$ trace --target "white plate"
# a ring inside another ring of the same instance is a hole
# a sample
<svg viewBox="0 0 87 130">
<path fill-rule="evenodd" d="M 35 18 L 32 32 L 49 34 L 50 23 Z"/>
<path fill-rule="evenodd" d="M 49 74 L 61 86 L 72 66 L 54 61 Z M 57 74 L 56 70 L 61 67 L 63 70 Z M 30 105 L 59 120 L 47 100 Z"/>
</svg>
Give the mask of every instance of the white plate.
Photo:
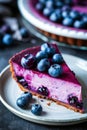
<svg viewBox="0 0 87 130">
<path fill-rule="evenodd" d="M 49 107 L 47 104 L 50 101 L 46 100 L 43 100 L 43 103 L 42 100 L 37 98 L 38 97 L 33 97 L 36 101 L 34 102 L 38 102 L 42 105 L 43 109 L 43 114 L 40 116 L 36 116 L 31 113 L 30 108 L 27 110 L 23 110 L 19 108 L 16 104 L 16 100 L 22 92 L 21 91 L 14 80 L 12 79 L 10 71 L 8 66 L 1 72 L 0 85 L 0 98 L 2 103 L 12 112 L 18 116 L 24 119 L 34 122 L 42 124 L 53 125 L 63 125 L 74 124 L 82 122 L 87 120 L 87 101 L 87 97 L 85 93 L 87 92 L 87 63 L 86 61 L 76 57 L 64 54 L 63 55 L 63 56 L 65 60 L 70 67 L 76 74 L 77 77 L 81 83 L 83 87 L 83 94 L 85 111 L 86 111 L 84 114 L 77 113 L 64 107 L 63 107 L 52 102 Z M 31 106 L 32 102 L 30 105 Z"/>
<path fill-rule="evenodd" d="M 50 22 L 50 23 L 45 19 L 44 19 L 38 15 L 38 14 L 33 11 L 32 12 L 33 8 L 31 8 L 30 3 L 31 0 L 18 0 L 18 6 L 21 13 L 26 20 L 36 27 L 43 30 L 54 34 L 63 36 L 68 37 L 79 39 L 82 39 L 87 40 L 87 31 L 75 30 L 70 29 L 62 26 L 61 27 L 57 25 L 55 25 Z"/>
</svg>

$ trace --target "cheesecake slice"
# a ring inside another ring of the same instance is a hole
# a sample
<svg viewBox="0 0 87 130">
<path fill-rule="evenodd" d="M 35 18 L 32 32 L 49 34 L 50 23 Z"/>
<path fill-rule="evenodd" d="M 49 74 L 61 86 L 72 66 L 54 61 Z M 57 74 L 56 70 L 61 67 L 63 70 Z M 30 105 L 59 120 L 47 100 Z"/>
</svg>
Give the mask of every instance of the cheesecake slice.
<svg viewBox="0 0 87 130">
<path fill-rule="evenodd" d="M 29 91 L 34 95 L 51 100 L 61 105 L 73 110 L 77 112 L 83 113 L 82 93 L 82 87 L 78 80 L 76 79 L 75 74 L 76 73 L 72 72 L 64 60 L 56 44 L 47 43 L 43 44 L 43 45 L 30 48 L 24 50 L 16 54 L 9 60 L 11 73 L 12 73 L 12 76 L 18 84 L 22 91 Z"/>
</svg>

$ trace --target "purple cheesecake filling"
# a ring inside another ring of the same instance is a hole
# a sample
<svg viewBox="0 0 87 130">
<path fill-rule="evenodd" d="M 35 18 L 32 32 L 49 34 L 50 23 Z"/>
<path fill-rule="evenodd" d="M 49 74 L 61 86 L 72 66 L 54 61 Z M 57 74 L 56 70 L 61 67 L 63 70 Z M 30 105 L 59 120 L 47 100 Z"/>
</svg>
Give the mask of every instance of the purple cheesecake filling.
<svg viewBox="0 0 87 130">
<path fill-rule="evenodd" d="M 32 91 L 37 92 L 38 88 L 42 86 L 44 86 L 48 88 L 49 93 L 48 97 L 51 98 L 67 103 L 68 103 L 67 98 L 70 94 L 72 94 L 77 97 L 78 97 L 79 102 L 80 101 L 82 100 L 81 97 L 81 87 L 76 80 L 73 80 L 73 82 L 70 82 L 68 78 L 66 82 L 66 76 L 62 78 L 63 77 L 59 78 L 55 78 L 51 77 L 47 74 L 43 74 L 39 72 L 37 72 L 34 70 L 30 70 L 22 68 L 21 66 L 15 63 L 13 63 L 14 70 L 17 77 L 20 76 L 18 77 L 23 77 L 25 81 L 26 81 L 28 85 L 28 89 L 30 89 Z M 73 78 L 73 73 L 70 78 L 70 79 Z"/>
</svg>

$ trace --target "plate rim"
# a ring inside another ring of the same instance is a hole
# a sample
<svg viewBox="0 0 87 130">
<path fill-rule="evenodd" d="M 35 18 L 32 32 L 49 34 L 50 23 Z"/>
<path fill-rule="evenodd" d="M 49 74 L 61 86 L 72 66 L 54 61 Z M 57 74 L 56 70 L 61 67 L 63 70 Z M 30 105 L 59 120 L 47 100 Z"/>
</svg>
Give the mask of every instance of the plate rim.
<svg viewBox="0 0 87 130">
<path fill-rule="evenodd" d="M 27 9 L 28 4 L 26 3 L 29 3 L 29 0 L 18 0 L 17 5 L 18 3 L 18 7 L 21 13 L 26 20 L 31 23 L 35 26 L 41 29 L 55 34 L 58 35 L 70 37 L 78 39 L 82 39 L 86 40 L 87 38 L 87 32 L 82 31 L 78 31 L 74 30 L 73 31 L 70 29 L 65 28 L 61 27 L 58 27 L 58 29 L 55 28 L 57 27 L 53 25 L 52 24 L 50 29 L 50 24 L 43 22 L 41 22 L 41 21 L 37 19 L 33 16 L 34 14 L 32 16 L 32 13 L 29 13 L 29 8 Z M 26 9 L 25 7 L 26 5 Z"/>
<path fill-rule="evenodd" d="M 1 91 L 0 93 L 0 99 L 4 106 L 8 109 L 13 113 L 18 116 L 26 120 L 41 124 L 52 125 L 68 125 L 80 123 L 86 121 L 87 121 L 87 114 L 83 117 L 82 118 L 78 118 L 69 120 L 70 119 L 64 120 L 60 120 L 56 121 L 58 120 L 54 120 L 50 119 L 52 120 L 47 120 L 43 118 L 42 122 L 40 117 L 38 117 L 40 118 L 36 117 L 34 119 L 30 117 L 28 119 L 28 115 L 27 118 L 25 112 L 24 114 L 22 113 L 21 112 L 10 105 L 9 105 L 7 101 L 6 102 L 1 94 Z M 5 74 L 6 70 L 7 72 L 10 66 L 9 64 L 8 66 L 7 66 L 1 71 L 0 76 L 0 77 L 4 76 L 2 75 Z M 82 61 L 86 61 L 87 64 L 87 61 L 72 55 L 64 54 L 62 55 L 73 57 L 71 58 L 76 58 L 82 60 Z M 1 87 L 0 89 L 1 90 Z"/>
</svg>

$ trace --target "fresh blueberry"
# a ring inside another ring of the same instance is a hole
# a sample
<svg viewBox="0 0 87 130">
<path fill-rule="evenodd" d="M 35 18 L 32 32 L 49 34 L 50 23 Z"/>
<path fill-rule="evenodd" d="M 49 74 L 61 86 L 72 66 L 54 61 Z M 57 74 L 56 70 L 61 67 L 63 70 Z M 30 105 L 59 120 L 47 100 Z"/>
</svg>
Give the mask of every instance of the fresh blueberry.
<svg viewBox="0 0 87 130">
<path fill-rule="evenodd" d="M 55 12 L 53 12 L 50 16 L 49 18 L 51 21 L 60 23 L 62 19 L 62 18 L 61 14 L 59 14 Z"/>
<path fill-rule="evenodd" d="M 69 11 L 66 10 L 62 12 L 62 17 L 64 18 L 69 17 Z"/>
<path fill-rule="evenodd" d="M 70 17 L 73 19 L 80 19 L 81 17 L 79 12 L 74 10 L 70 12 Z"/>
<path fill-rule="evenodd" d="M 82 20 L 85 22 L 87 22 L 87 15 L 83 16 Z"/>
<path fill-rule="evenodd" d="M 50 63 L 48 59 L 47 58 L 43 58 L 45 59 L 42 59 L 38 62 L 37 67 L 38 70 L 42 72 L 46 71 L 50 66 Z"/>
<path fill-rule="evenodd" d="M 42 11 L 44 7 L 44 4 L 40 2 L 36 4 L 35 8 L 40 11 Z"/>
<path fill-rule="evenodd" d="M 1 27 L 1 31 L 4 33 L 12 33 L 10 26 L 6 25 L 4 25 Z"/>
<path fill-rule="evenodd" d="M 55 3 L 51 0 L 47 0 L 49 1 L 46 1 L 46 7 L 49 8 L 53 8 L 54 4 Z"/>
<path fill-rule="evenodd" d="M 62 7 L 62 11 L 71 11 L 71 10 L 70 6 L 66 5 Z"/>
<path fill-rule="evenodd" d="M 2 39 L 2 43 L 6 45 L 11 45 L 13 43 L 13 39 L 11 35 L 9 34 L 5 34 Z"/>
<path fill-rule="evenodd" d="M 41 45 L 41 50 L 46 52 L 47 48 L 49 48 L 51 46 L 47 43 L 45 43 Z"/>
<path fill-rule="evenodd" d="M 62 55 L 57 53 L 53 55 L 52 60 L 54 63 L 62 63 L 63 61 L 63 57 L 61 56 Z"/>
<path fill-rule="evenodd" d="M 31 112 L 36 115 L 41 115 L 42 111 L 42 106 L 39 104 L 33 104 L 31 108 Z"/>
<path fill-rule="evenodd" d="M 83 107 L 83 103 L 81 102 L 77 102 L 76 105 L 77 108 L 82 109 Z"/>
<path fill-rule="evenodd" d="M 76 106 L 77 101 L 78 103 L 78 98 L 75 96 L 71 94 L 67 96 L 69 97 L 67 99 L 70 105 L 75 106 Z"/>
<path fill-rule="evenodd" d="M 26 28 L 22 27 L 19 31 L 20 31 L 20 33 L 23 38 L 27 38 L 29 35 L 28 30 Z"/>
<path fill-rule="evenodd" d="M 73 5 L 73 0 L 64 0 L 64 1 L 66 5 L 71 5 L 69 6 Z"/>
<path fill-rule="evenodd" d="M 64 18 L 64 20 L 62 22 L 63 25 L 66 26 L 72 26 L 74 21 L 73 20 L 72 18 L 68 17 Z"/>
<path fill-rule="evenodd" d="M 48 54 L 44 51 L 39 51 L 38 53 L 37 51 L 36 58 L 37 60 L 41 60 L 41 59 L 49 57 L 48 56 Z"/>
<path fill-rule="evenodd" d="M 53 11 L 53 9 L 47 8 L 47 7 L 43 9 L 43 12 L 44 16 L 48 16 L 46 17 L 50 16 L 50 15 Z"/>
<path fill-rule="evenodd" d="M 44 96 L 48 96 L 49 95 L 49 91 L 48 91 L 47 87 L 41 86 L 43 87 L 39 87 L 37 90 L 38 93 L 44 95 Z"/>
<path fill-rule="evenodd" d="M 78 20 L 76 21 L 75 21 L 73 26 L 76 28 L 83 29 L 86 27 L 86 23 L 84 21 L 80 21 Z"/>
<path fill-rule="evenodd" d="M 35 61 L 36 63 L 36 58 L 31 54 L 25 54 L 27 55 L 23 55 L 25 56 L 21 58 L 21 64 L 24 68 L 28 69 L 34 66 Z"/>
<path fill-rule="evenodd" d="M 38 0 L 40 3 L 45 4 L 46 2 L 46 0 Z"/>
<path fill-rule="evenodd" d="M 60 1 L 56 1 L 55 6 L 58 8 L 60 8 L 65 5 L 64 4 L 63 2 L 59 0 Z"/>
<path fill-rule="evenodd" d="M 62 73 L 63 71 L 61 66 L 57 64 L 53 64 L 53 66 L 52 64 L 48 70 L 49 75 L 53 77 L 59 77 Z"/>
<path fill-rule="evenodd" d="M 21 97 L 23 97 L 30 101 L 32 98 L 32 94 L 29 92 L 26 92 L 22 93 Z"/>
<path fill-rule="evenodd" d="M 16 101 L 17 106 L 18 106 L 23 109 L 26 109 L 28 107 L 29 101 L 27 98 L 23 97 L 19 97 Z"/>
</svg>

